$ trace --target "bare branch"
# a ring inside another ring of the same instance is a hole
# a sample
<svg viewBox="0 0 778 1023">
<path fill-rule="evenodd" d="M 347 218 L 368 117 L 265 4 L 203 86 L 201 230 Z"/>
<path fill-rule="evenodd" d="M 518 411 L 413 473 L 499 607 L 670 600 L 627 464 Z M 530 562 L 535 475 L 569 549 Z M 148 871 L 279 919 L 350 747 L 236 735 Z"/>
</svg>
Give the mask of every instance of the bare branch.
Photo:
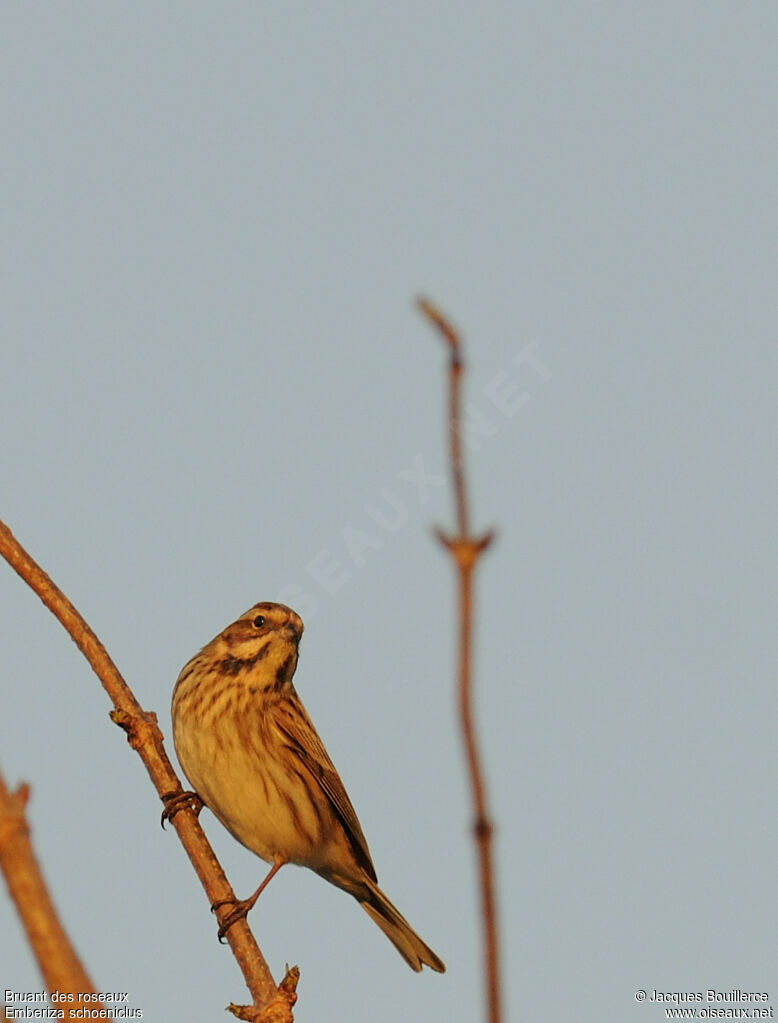
<svg viewBox="0 0 778 1023">
<path fill-rule="evenodd" d="M 58 1003 L 57 1007 L 65 1010 L 65 1019 L 76 1019 L 75 1012 L 80 1008 L 101 1009 L 104 1005 L 82 998 L 84 994 L 96 992 L 58 917 L 32 847 L 25 811 L 30 789 L 24 784 L 11 794 L 8 790 L 4 779 L 0 773 L 0 869 L 4 874 L 10 895 L 17 908 L 31 946 L 41 969 L 47 989 L 73 995 L 73 1001 Z"/>
<path fill-rule="evenodd" d="M 472 694 L 472 641 L 473 599 L 472 575 L 480 557 L 492 541 L 493 533 L 489 532 L 479 537 L 470 535 L 466 485 L 461 439 L 460 411 L 462 378 L 464 369 L 458 332 L 432 303 L 425 299 L 418 299 L 418 307 L 442 335 L 450 349 L 448 429 L 456 514 L 457 535 L 450 537 L 438 529 L 435 534 L 451 555 L 458 573 L 459 601 L 458 691 L 460 717 L 474 811 L 473 830 L 478 856 L 484 941 L 484 964 L 487 1007 L 489 1023 L 501 1023 L 501 995 L 499 971 L 499 949 L 492 855 L 492 839 L 493 829 L 488 810 L 486 788 L 475 730 Z"/>
<path fill-rule="evenodd" d="M 58 619 L 82 652 L 115 705 L 110 717 L 127 733 L 129 744 L 138 752 L 161 799 L 184 790 L 164 750 L 163 739 L 154 713 L 144 711 L 98 638 L 69 600 L 21 546 L 6 525 L 0 520 L 0 553 Z M 267 964 L 245 920 L 231 926 L 226 936 L 258 1010 L 282 998 L 287 1004 L 287 1020 L 292 1020 L 291 1007 L 294 1003 L 283 988 L 289 977 L 277 988 Z M 193 811 L 186 808 L 173 816 L 173 825 L 212 904 L 217 901 L 238 901 Z M 220 910 L 220 919 L 229 909 Z"/>
</svg>

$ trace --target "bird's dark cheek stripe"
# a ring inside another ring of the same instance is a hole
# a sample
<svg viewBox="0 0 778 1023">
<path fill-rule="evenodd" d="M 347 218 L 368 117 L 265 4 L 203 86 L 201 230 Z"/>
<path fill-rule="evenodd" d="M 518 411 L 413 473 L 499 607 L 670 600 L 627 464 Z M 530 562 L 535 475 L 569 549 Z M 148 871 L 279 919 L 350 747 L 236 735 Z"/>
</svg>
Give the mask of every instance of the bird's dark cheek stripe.
<svg viewBox="0 0 778 1023">
<path fill-rule="evenodd" d="M 252 658 L 242 659 L 229 655 L 219 662 L 219 670 L 223 673 L 229 675 L 236 676 L 244 670 L 251 668 L 267 656 L 268 650 L 270 644 L 266 643 Z"/>
<path fill-rule="evenodd" d="M 279 688 L 283 687 L 286 682 L 291 679 L 294 673 L 294 658 L 290 654 L 278 668 L 276 671 L 276 679 L 277 687 Z"/>
</svg>

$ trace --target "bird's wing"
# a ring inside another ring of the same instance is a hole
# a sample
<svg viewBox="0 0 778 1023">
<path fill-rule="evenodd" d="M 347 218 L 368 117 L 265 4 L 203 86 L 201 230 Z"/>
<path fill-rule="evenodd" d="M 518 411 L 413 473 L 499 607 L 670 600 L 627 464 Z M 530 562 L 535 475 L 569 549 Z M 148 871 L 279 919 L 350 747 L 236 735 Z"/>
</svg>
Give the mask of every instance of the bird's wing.
<svg viewBox="0 0 778 1023">
<path fill-rule="evenodd" d="M 286 739 L 291 749 L 311 774 L 329 801 L 345 832 L 357 860 L 372 880 L 378 882 L 366 840 L 354 809 L 338 774 L 303 705 L 296 694 L 289 696 L 276 708 L 275 723 Z"/>
</svg>

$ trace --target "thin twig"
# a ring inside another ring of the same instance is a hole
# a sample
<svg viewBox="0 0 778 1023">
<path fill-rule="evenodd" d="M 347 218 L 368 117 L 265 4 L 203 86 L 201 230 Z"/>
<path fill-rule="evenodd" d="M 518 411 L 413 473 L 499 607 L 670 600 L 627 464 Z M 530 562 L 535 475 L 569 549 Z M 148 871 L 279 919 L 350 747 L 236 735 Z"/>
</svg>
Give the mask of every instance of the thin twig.
<svg viewBox="0 0 778 1023">
<path fill-rule="evenodd" d="M 5 877 L 10 895 L 17 908 L 31 946 L 41 969 L 47 989 L 72 995 L 72 1000 L 59 1002 L 55 1007 L 64 1009 L 66 1019 L 81 1018 L 74 1014 L 80 1009 L 105 1009 L 102 1004 L 86 999 L 83 995 L 94 994 L 95 990 L 57 915 L 32 847 L 25 811 L 30 789 L 23 784 L 13 793 L 9 792 L 0 773 L 0 868 Z"/>
<path fill-rule="evenodd" d="M 0 520 L 0 553 L 57 618 L 77 645 L 100 680 L 114 705 L 111 717 L 127 734 L 129 743 L 139 754 L 160 797 L 182 791 L 182 786 L 166 754 L 155 714 L 143 710 L 98 638 L 68 599 L 22 547 L 5 524 Z M 288 1020 L 292 1019 L 293 990 L 289 996 L 283 982 L 278 987 L 247 924 L 244 920 L 232 925 L 226 936 L 252 996 L 256 1013 L 284 998 L 289 1004 Z M 175 813 L 172 823 L 212 904 L 218 900 L 236 901 L 235 895 L 194 813 L 190 809 Z M 223 915 L 230 911 L 227 907 L 219 912 Z"/>
<path fill-rule="evenodd" d="M 501 1023 L 501 995 L 499 969 L 499 949 L 492 855 L 492 839 L 493 829 L 488 810 L 487 796 L 475 728 L 472 695 L 472 665 L 473 573 L 479 558 L 493 539 L 492 531 L 478 537 L 470 536 L 465 472 L 461 439 L 461 386 L 464 367 L 458 333 L 438 309 L 426 299 L 420 298 L 417 306 L 442 335 L 450 348 L 448 429 L 456 514 L 457 534 L 449 537 L 440 530 L 436 531 L 438 538 L 452 556 L 458 573 L 459 601 L 458 691 L 460 717 L 474 811 L 473 831 L 478 855 L 483 926 L 485 983 L 488 1019 L 492 1023 Z"/>
</svg>

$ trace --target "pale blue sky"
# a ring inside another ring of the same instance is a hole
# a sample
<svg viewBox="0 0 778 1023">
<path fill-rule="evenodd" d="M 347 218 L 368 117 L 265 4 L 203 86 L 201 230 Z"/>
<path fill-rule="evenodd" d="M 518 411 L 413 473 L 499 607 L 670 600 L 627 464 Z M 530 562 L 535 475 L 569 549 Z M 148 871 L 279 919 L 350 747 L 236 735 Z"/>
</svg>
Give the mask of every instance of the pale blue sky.
<svg viewBox="0 0 778 1023">
<path fill-rule="evenodd" d="M 423 478 L 445 472 L 443 347 L 411 306 L 417 292 L 429 293 L 465 331 L 475 432 L 469 453 L 476 525 L 500 530 L 478 580 L 477 704 L 495 813 L 507 1008 L 512 1020 L 656 1023 L 662 1009 L 634 1002 L 635 990 L 775 989 L 778 833 L 775 810 L 777 433 L 775 60 L 778 16 L 773 4 L 673 4 L 173 4 L 7 6 L 0 36 L 3 221 L 0 514 L 90 621 L 146 708 L 156 710 L 168 735 L 170 692 L 179 669 L 198 648 L 255 601 L 285 595 L 307 622 L 296 684 L 354 800 L 385 891 L 450 967 L 446 976 L 414 975 L 354 901 L 305 870 L 282 870 L 250 918 L 276 976 L 288 960 L 302 967 L 297 1020 L 477 1020 L 482 1005 L 469 807 L 455 719 L 452 574 L 429 529 L 452 521 L 449 490 Z M 176 836 L 158 828 L 159 806 L 141 765 L 107 717 L 110 704 L 68 637 L 8 568 L 0 571 L 1 766 L 9 782 L 30 781 L 33 837 L 63 917 L 98 987 L 127 990 L 146 1020 L 215 1019 L 244 989 Z M 4 893 L 0 895 L 0 988 L 39 989 L 41 982 Z M 204 813 L 203 822 L 238 892 L 251 892 L 266 868 Z M 494 398 L 506 385 L 520 407 L 501 411 Z"/>
</svg>

